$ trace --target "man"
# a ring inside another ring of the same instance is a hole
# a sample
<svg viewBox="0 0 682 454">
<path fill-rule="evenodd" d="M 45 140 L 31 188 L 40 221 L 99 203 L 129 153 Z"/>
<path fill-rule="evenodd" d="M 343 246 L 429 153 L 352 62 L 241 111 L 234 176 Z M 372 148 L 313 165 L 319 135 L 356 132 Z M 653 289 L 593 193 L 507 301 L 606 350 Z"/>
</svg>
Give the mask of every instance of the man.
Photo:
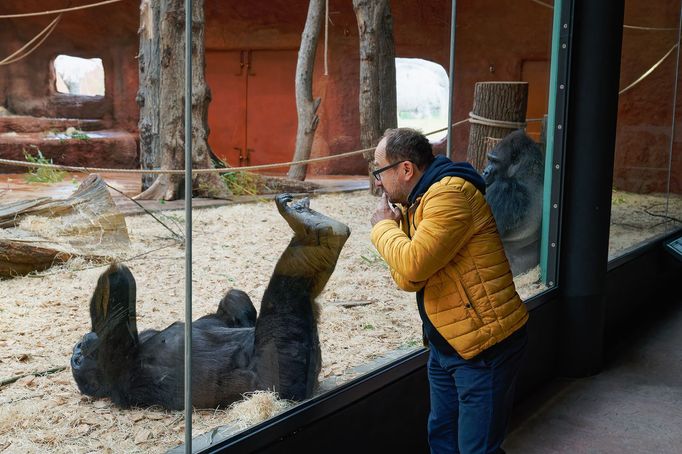
<svg viewBox="0 0 682 454">
<path fill-rule="evenodd" d="M 513 399 L 513 390 L 526 343 L 527 310 L 516 291 L 507 259 L 490 209 L 484 197 L 485 183 L 473 167 L 466 163 L 454 163 L 442 155 L 434 158 L 430 142 L 420 132 L 406 127 L 386 131 L 376 149 L 374 159 L 376 184 L 384 193 L 371 219 L 373 244 L 389 266 L 393 279 L 402 290 L 417 292 L 417 304 L 430 350 L 428 365 L 431 406 L 428 424 L 429 442 L 432 453 L 500 453 Z"/>
</svg>

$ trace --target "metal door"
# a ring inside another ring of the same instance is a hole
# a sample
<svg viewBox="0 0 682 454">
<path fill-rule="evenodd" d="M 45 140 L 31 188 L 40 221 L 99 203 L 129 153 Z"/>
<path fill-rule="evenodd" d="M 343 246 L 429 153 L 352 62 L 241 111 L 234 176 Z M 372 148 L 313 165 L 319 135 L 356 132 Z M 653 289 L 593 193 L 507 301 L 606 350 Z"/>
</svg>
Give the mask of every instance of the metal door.
<svg viewBox="0 0 682 454">
<path fill-rule="evenodd" d="M 213 95 L 209 110 L 209 125 L 211 129 L 209 143 L 216 155 L 234 167 L 290 161 L 293 156 L 297 123 L 295 99 L 295 73 L 298 53 L 294 50 L 245 50 L 241 51 L 206 51 L 206 77 Z M 289 168 L 269 169 L 263 173 L 284 174 Z"/>
<path fill-rule="evenodd" d="M 211 91 L 212 99 L 209 105 L 208 114 L 208 122 L 210 130 L 208 141 L 214 154 L 220 159 L 226 162 L 231 166 L 240 166 L 240 159 L 246 147 L 246 90 L 246 65 L 244 51 L 214 51 L 206 50 L 206 79 Z"/>
<path fill-rule="evenodd" d="M 247 160 L 252 165 L 291 161 L 294 152 L 297 123 L 295 96 L 295 75 L 297 59 L 297 52 L 293 50 L 260 50 L 252 52 L 252 60 L 251 71 L 248 78 L 247 129 Z M 265 173 L 287 173 L 288 167 L 267 170 Z"/>
</svg>

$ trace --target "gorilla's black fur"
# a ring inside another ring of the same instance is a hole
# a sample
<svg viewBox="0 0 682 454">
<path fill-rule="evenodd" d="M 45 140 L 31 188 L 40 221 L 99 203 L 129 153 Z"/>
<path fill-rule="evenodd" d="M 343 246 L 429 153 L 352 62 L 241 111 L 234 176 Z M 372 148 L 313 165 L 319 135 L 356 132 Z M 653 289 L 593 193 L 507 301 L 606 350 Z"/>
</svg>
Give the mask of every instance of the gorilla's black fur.
<svg viewBox="0 0 682 454">
<path fill-rule="evenodd" d="M 277 207 L 294 232 L 293 238 L 279 260 L 264 295 L 259 316 L 247 294 L 239 290 L 230 290 L 220 302 L 216 313 L 199 318 L 192 325 L 192 349 L 193 361 L 192 392 L 193 406 L 203 408 L 225 405 L 239 399 L 245 392 L 268 389 L 277 391 L 282 398 L 300 400 L 311 397 L 316 385 L 321 363 L 314 299 L 322 290 L 334 269 L 341 250 L 351 232 L 346 225 L 310 209 L 308 198 L 289 206 L 292 198 L 288 193 L 276 197 Z M 119 406 L 158 405 L 172 409 L 183 409 L 184 367 L 184 324 L 178 321 L 161 331 L 147 330 L 138 335 L 135 310 L 136 283 L 129 269 L 121 264 L 115 264 L 102 274 L 90 302 L 91 330 L 74 346 L 71 364 L 73 375 L 81 392 L 96 397 L 109 397 Z"/>
<path fill-rule="evenodd" d="M 482 175 L 486 183 L 486 199 L 491 207 L 514 275 L 518 275 L 536 266 L 539 262 L 539 244 L 542 215 L 543 181 L 544 171 L 543 156 L 540 148 L 522 129 L 513 132 L 499 142 L 488 154 L 489 165 L 483 170 Z"/>
</svg>

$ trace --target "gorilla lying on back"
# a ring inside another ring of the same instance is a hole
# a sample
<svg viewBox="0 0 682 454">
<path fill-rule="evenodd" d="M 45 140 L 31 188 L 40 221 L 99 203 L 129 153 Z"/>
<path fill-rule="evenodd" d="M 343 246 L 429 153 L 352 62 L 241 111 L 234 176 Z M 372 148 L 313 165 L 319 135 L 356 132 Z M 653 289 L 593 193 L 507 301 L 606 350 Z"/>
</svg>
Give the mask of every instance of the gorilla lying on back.
<svg viewBox="0 0 682 454">
<path fill-rule="evenodd" d="M 513 274 L 518 275 L 536 266 L 539 262 L 539 246 L 542 211 L 544 165 L 541 148 L 522 130 L 516 130 L 503 139 L 488 153 L 489 164 L 483 171 L 482 175 L 486 183 L 486 198 L 492 210 Z"/>
<path fill-rule="evenodd" d="M 263 298 L 259 316 L 247 295 L 239 290 L 230 290 L 220 302 L 216 313 L 200 318 L 192 323 L 192 398 L 194 407 L 205 408 L 228 404 L 241 398 L 243 393 L 256 390 L 274 390 L 284 399 L 300 400 L 310 397 L 315 389 L 321 365 L 321 358 L 314 299 L 323 289 L 334 269 L 341 250 L 351 232 L 346 225 L 310 209 L 307 198 L 291 205 L 292 195 L 285 194 L 276 196 L 276 206 L 295 234 L 277 263 Z M 115 264 L 101 275 L 90 302 L 91 330 L 74 347 L 71 362 L 73 375 L 81 393 L 97 397 L 109 397 L 121 407 L 158 405 L 171 409 L 182 409 L 184 405 L 184 323 L 177 322 L 160 331 L 146 330 L 138 334 L 135 314 L 136 283 L 131 273 L 125 265 Z"/>
</svg>

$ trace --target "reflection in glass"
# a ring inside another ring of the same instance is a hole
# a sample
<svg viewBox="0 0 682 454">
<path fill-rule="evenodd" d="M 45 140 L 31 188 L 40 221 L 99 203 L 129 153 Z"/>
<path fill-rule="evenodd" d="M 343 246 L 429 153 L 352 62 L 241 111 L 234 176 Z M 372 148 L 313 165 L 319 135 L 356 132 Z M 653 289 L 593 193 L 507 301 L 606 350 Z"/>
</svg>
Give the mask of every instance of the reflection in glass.
<svg viewBox="0 0 682 454">
<path fill-rule="evenodd" d="M 0 389 L 0 446 L 21 452 L 63 450 L 83 451 L 162 452 L 183 442 L 183 413 L 156 405 L 123 409 L 108 400 L 80 394 L 68 365 L 74 346 L 93 325 L 87 305 L 106 266 L 77 257 L 63 265 L 34 276 L 0 281 L 0 301 L 10 301 L 2 307 L 3 328 L 0 337 L 3 378 L 24 377 Z M 365 191 L 366 173 L 340 188 L 363 190 L 320 195 L 312 199 L 314 209 L 350 227 L 352 233 L 340 253 L 334 273 L 317 298 L 320 360 L 318 377 L 320 385 L 313 398 L 422 346 L 421 325 L 412 293 L 397 290 L 384 263 L 370 244 L 368 222 L 377 200 Z M 527 134 L 539 144 L 544 157 L 542 118 L 547 112 L 552 9 L 529 0 L 522 9 L 514 2 L 460 2 L 458 6 L 454 117 L 453 160 L 465 161 L 471 125 L 466 123 L 473 108 L 475 83 L 489 81 L 528 82 Z M 291 228 L 270 202 L 254 197 L 248 202 L 194 210 L 193 311 L 196 316 L 215 314 L 221 298 L 233 287 L 244 291 L 257 311 L 262 311 L 274 265 L 291 240 Z M 212 108 L 236 111 L 235 117 L 245 119 L 247 90 L 233 81 L 248 77 L 278 81 L 284 66 L 275 58 L 284 59 L 292 69 L 306 5 L 273 11 L 276 20 L 269 24 L 252 2 L 211 2 L 207 2 L 207 46 L 230 62 L 208 61 L 207 72 L 215 75 Z M 174 232 L 182 236 L 183 215 L 168 204 L 155 213 L 161 224 L 146 214 L 125 215 L 131 242 L 129 250 L 114 257 L 128 266 L 137 284 L 135 313 L 137 330 L 162 330 L 184 318 L 184 249 Z M 321 62 L 317 62 L 314 95 L 322 97 L 313 154 L 340 153 L 359 148 L 357 124 L 358 58 L 356 22 L 351 3 L 330 2 L 329 75 L 321 76 Z M 450 2 L 392 1 L 396 55 L 447 67 L 449 24 L 442 11 L 449 11 Z M 222 434 L 232 434 L 294 405 L 268 392 L 248 394 L 231 406 L 195 401 L 193 432 L 195 436 L 222 426 Z M 295 122 L 281 106 L 291 104 L 291 83 L 281 90 L 272 82 L 273 94 L 261 105 L 248 105 L 248 114 L 265 110 L 288 127 L 281 129 L 295 135 Z M 268 67 L 240 71 L 239 51 L 227 44 L 248 48 L 256 37 L 263 48 L 282 47 L 286 50 L 268 52 Z M 447 113 L 441 97 L 434 97 L 425 112 L 407 110 L 399 117 L 434 121 Z M 538 270 L 515 278 L 523 299 L 543 290 Z M 272 134 L 269 122 L 249 123 L 248 134 L 281 142 L 280 133 Z M 218 369 L 228 361 L 214 346 L 207 353 Z M 178 360 L 169 365 L 169 375 L 182 376 L 183 364 Z M 514 129 L 502 128 L 504 133 L 485 141 L 491 148 Z M 346 161 L 340 160 L 325 165 L 342 173 Z M 447 87 L 447 77 L 440 70 L 435 87 Z M 232 145 L 214 146 L 216 152 L 234 152 Z M 246 180 L 240 182 L 248 192 L 259 193 Z M 182 401 L 182 387 L 168 399 Z M 229 130 L 215 126 L 211 137 Z M 443 141 L 435 143 L 436 151 L 445 152 Z M 169 360 L 164 354 L 146 360 Z M 425 123 L 417 126 L 425 130 L 435 126 Z M 220 392 L 241 392 L 227 387 Z M 211 391 L 196 385 L 197 392 Z"/>
<path fill-rule="evenodd" d="M 224 406 L 240 399 L 243 394 L 259 390 L 273 390 L 282 398 L 296 401 L 309 398 L 317 387 L 317 377 L 320 371 L 320 348 L 314 302 L 331 276 L 342 248 L 350 233 L 347 226 L 310 209 L 308 198 L 291 205 L 292 196 L 285 194 L 276 197 L 277 208 L 294 232 L 294 236 L 278 261 L 264 295 L 258 315 L 248 295 L 241 290 L 231 289 L 220 302 L 215 313 L 203 316 L 192 323 L 192 356 L 193 404 L 200 408 Z M 108 397 L 119 407 L 156 405 L 177 411 L 183 408 L 182 386 L 183 378 L 175 366 L 183 361 L 183 323 L 174 323 L 162 331 L 146 330 L 138 334 L 136 311 L 136 281 L 126 265 L 116 263 L 110 266 L 99 278 L 90 303 L 92 330 L 75 345 L 71 361 L 72 371 L 80 392 L 96 398 Z"/>
<path fill-rule="evenodd" d="M 614 258 L 657 236 L 678 228 L 682 219 L 682 167 L 679 138 L 675 138 L 675 124 L 680 122 L 679 111 L 675 105 L 678 84 L 679 34 L 678 24 L 681 4 L 678 0 L 658 1 L 645 3 L 629 0 L 625 5 L 619 105 L 613 182 L 609 258 Z"/>
</svg>

